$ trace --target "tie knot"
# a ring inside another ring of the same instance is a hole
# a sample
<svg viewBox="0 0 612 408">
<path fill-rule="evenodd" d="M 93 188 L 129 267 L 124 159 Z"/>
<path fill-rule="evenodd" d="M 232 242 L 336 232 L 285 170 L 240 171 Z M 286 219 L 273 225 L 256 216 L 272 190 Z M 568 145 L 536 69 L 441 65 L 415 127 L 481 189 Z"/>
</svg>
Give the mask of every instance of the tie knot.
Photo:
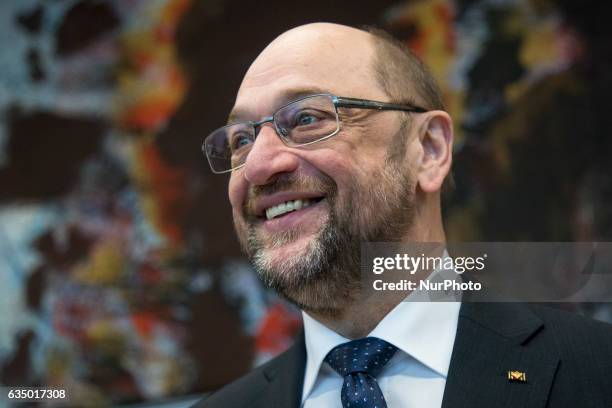
<svg viewBox="0 0 612 408">
<path fill-rule="evenodd" d="M 367 337 L 342 344 L 331 350 L 326 357 L 325 360 L 339 375 L 344 376 L 354 373 L 361 372 L 366 373 L 374 377 L 378 375 L 384 366 L 391 358 L 398 348 L 381 339 L 373 337 Z"/>
</svg>

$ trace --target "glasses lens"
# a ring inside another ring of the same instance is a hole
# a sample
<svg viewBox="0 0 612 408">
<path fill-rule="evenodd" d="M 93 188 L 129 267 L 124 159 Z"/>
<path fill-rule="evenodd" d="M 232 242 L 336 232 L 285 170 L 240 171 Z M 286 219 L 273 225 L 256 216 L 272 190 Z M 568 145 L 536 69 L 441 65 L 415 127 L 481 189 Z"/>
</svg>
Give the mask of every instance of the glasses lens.
<svg viewBox="0 0 612 408">
<path fill-rule="evenodd" d="M 337 112 L 331 96 L 325 95 L 319 95 L 317 96 L 309 97 L 292 103 L 280 109 L 274 116 L 275 125 L 280 136 L 290 144 L 295 145 L 300 145 L 314 142 L 332 135 L 336 133 L 339 128 Z"/>
<path fill-rule="evenodd" d="M 214 172 L 224 172 L 235 168 L 243 164 L 254 140 L 254 130 L 251 124 L 240 123 L 223 127 L 210 134 L 205 140 L 203 148 L 205 153 Z"/>
</svg>

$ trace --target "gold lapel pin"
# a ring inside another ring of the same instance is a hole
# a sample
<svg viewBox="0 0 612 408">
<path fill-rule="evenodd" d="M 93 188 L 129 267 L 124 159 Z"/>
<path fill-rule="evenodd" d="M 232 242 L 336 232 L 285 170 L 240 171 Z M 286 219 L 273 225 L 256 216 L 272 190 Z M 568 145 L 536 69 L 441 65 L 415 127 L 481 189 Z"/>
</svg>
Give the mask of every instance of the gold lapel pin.
<svg viewBox="0 0 612 408">
<path fill-rule="evenodd" d="M 514 382 L 526 382 L 526 373 L 521 371 L 511 370 L 512 371 L 508 371 L 508 380 Z"/>
</svg>

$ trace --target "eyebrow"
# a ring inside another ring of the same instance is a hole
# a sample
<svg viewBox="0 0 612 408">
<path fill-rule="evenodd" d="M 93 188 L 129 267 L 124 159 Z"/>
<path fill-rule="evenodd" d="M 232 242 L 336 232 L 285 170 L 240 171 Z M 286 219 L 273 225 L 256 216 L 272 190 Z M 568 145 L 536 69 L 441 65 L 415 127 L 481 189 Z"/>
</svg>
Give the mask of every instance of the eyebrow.
<svg viewBox="0 0 612 408">
<path fill-rule="evenodd" d="M 273 110 L 270 114 L 274 113 L 278 109 L 298 99 L 315 94 L 330 93 L 329 90 L 317 87 L 305 87 L 301 88 L 293 89 L 283 92 L 277 101 Z M 227 124 L 230 124 L 248 120 L 246 118 L 254 116 L 251 109 L 238 108 L 234 107 L 228 116 Z M 255 121 L 262 119 L 260 118 L 255 118 Z"/>
</svg>

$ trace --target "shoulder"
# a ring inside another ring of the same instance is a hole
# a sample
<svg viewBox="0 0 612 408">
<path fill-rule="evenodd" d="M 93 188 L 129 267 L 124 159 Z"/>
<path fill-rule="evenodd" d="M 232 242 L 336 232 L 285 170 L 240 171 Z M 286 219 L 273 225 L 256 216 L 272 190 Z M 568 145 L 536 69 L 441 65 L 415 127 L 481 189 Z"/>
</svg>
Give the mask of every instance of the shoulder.
<svg viewBox="0 0 612 408">
<path fill-rule="evenodd" d="M 542 305 L 517 302 L 493 303 L 466 303 L 462 304 L 458 329 L 458 336 L 463 333 L 472 339 L 482 333 L 476 327 L 483 328 L 498 335 L 504 341 L 523 346 L 531 350 L 538 350 L 543 354 L 557 353 L 566 367 L 578 364 L 599 373 L 604 368 L 612 368 L 612 325 L 585 317 L 578 314 Z"/>
<path fill-rule="evenodd" d="M 558 310 L 543 306 L 531 306 L 532 311 L 544 322 L 541 335 L 534 338 L 533 343 L 539 343 L 539 352 L 552 352 L 556 350 L 559 356 L 559 362 L 551 395 L 550 406 L 565 406 L 565 401 L 574 401 L 577 395 L 590 395 L 590 402 L 583 401 L 581 406 L 612 406 L 612 380 L 610 376 L 612 369 L 612 325 L 584 317 L 574 313 Z"/>
<path fill-rule="evenodd" d="M 588 318 L 575 313 L 561 310 L 546 306 L 536 305 L 531 305 L 530 308 L 534 314 L 538 316 L 544 323 L 542 330 L 545 335 L 554 341 L 563 356 L 576 358 L 596 353 L 599 360 L 606 360 L 612 364 L 612 325 L 610 324 Z"/>
<path fill-rule="evenodd" d="M 210 395 L 204 398 L 192 407 L 195 408 L 232 407 L 239 407 L 248 406 L 260 399 L 267 384 L 266 374 L 267 370 L 274 367 L 278 357 L 261 366 Z"/>
<path fill-rule="evenodd" d="M 476 302 L 462 304 L 448 380 L 453 392 L 462 396 L 463 388 L 470 387 L 465 378 L 485 375 L 492 386 L 496 384 L 499 388 L 497 392 L 506 392 L 507 382 L 503 387 L 493 379 L 498 374 L 492 367 L 521 370 L 526 373 L 533 395 L 529 397 L 525 394 L 522 398 L 542 398 L 548 394 L 548 406 L 555 407 L 577 406 L 586 407 L 612 407 L 612 378 L 609 374 L 612 370 L 612 327 L 608 324 L 600 322 L 572 313 L 545 306 L 518 302 L 502 303 L 483 303 Z M 528 389 L 513 387 L 508 390 L 517 396 Z M 581 399 L 588 394 L 589 400 Z"/>
<path fill-rule="evenodd" d="M 305 364 L 305 350 L 303 334 L 299 334 L 293 345 L 286 351 L 242 377 L 201 400 L 192 407 L 197 408 L 212 408 L 221 407 L 225 408 L 252 407 L 266 407 L 270 406 L 269 402 L 272 397 L 276 398 L 280 388 L 287 398 L 291 400 L 298 397 Z"/>
</svg>

